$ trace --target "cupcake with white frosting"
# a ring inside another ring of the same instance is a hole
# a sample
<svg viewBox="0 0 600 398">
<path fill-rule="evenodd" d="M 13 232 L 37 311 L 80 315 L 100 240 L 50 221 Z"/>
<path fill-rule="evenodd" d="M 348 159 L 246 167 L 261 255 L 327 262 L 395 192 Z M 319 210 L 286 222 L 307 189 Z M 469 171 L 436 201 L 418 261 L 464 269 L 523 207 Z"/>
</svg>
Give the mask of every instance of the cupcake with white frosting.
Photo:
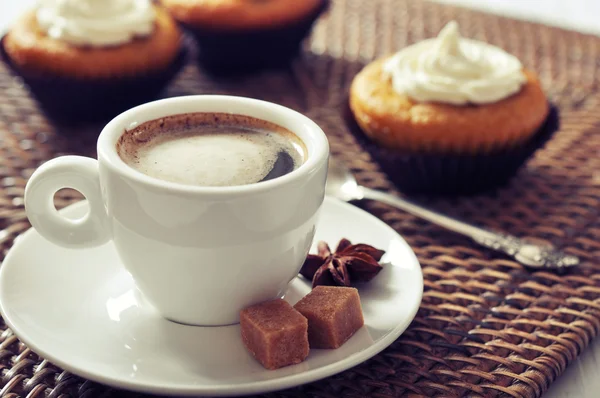
<svg viewBox="0 0 600 398">
<path fill-rule="evenodd" d="M 450 192 L 477 192 L 507 180 L 542 143 L 539 139 L 556 130 L 558 125 L 556 113 L 552 112 L 536 74 L 525 68 L 517 58 L 501 49 L 487 43 L 461 37 L 457 23 L 451 21 L 436 38 L 428 39 L 405 48 L 393 55 L 373 62 L 365 67 L 355 78 L 351 86 L 349 104 L 354 120 L 368 138 L 365 143 L 390 177 L 402 188 L 408 191 Z"/>
<path fill-rule="evenodd" d="M 2 41 L 2 51 L 5 60 L 18 75 L 22 76 L 43 107 L 53 115 L 70 120 L 77 120 L 114 115 L 123 109 L 145 101 L 157 95 L 183 65 L 184 52 L 181 33 L 176 23 L 167 12 L 149 0 L 40 0 L 35 8 L 22 16 L 11 28 Z"/>
</svg>

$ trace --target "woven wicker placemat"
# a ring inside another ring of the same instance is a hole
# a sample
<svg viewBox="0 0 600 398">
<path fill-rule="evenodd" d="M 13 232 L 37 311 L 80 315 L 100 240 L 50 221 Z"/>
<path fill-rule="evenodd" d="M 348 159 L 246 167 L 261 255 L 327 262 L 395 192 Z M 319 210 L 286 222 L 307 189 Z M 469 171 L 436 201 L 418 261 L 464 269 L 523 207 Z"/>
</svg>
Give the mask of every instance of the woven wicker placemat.
<svg viewBox="0 0 600 398">
<path fill-rule="evenodd" d="M 561 108 L 562 130 L 520 172 L 508 186 L 491 193 L 468 198 L 448 199 L 422 198 L 427 204 L 475 223 L 551 243 L 583 258 L 583 265 L 562 276 L 543 271 L 531 272 L 509 259 L 476 246 L 468 240 L 382 204 L 368 203 L 363 206 L 401 233 L 416 252 L 424 270 L 425 290 L 420 311 L 408 330 L 385 351 L 361 365 L 325 380 L 268 396 L 297 397 L 485 396 L 539 397 L 600 331 L 600 119 L 598 83 L 600 75 L 600 38 L 414 0 L 351 0 L 335 2 L 329 14 L 319 22 L 301 57 L 288 69 L 235 79 L 210 79 L 191 63 L 165 95 L 220 93 L 250 96 L 280 103 L 301 111 L 317 121 L 329 136 L 333 153 L 353 169 L 360 182 L 374 188 L 393 189 L 386 178 L 346 130 L 341 114 L 350 80 L 370 60 L 437 33 L 448 20 L 457 19 L 465 35 L 502 46 L 539 73 L 551 100 Z M 29 227 L 22 204 L 26 179 L 39 164 L 52 157 L 70 153 L 94 156 L 99 125 L 75 129 L 53 125 L 38 110 L 24 88 L 0 65 L 0 260 L 4 257 L 14 238 Z M 136 394 L 116 391 L 71 375 L 35 355 L 0 322 L 0 397 L 118 396 Z M 63 206 L 80 197 L 70 192 L 60 192 L 57 205 Z"/>
</svg>

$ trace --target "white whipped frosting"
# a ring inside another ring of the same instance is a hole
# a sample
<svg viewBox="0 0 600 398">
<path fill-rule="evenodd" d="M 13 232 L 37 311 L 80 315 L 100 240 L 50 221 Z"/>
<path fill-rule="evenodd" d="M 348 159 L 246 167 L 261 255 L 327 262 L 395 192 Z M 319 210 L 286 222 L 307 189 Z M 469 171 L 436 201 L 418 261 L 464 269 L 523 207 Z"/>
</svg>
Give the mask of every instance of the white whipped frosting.
<svg viewBox="0 0 600 398">
<path fill-rule="evenodd" d="M 506 98 L 519 91 L 526 80 L 521 62 L 517 58 L 501 49 L 480 41 L 461 38 L 457 22 L 453 21 L 445 26 L 436 38 L 425 40 L 401 50 L 384 64 L 384 72 L 391 77 L 394 90 L 399 93 L 407 95 L 416 101 L 425 102 L 439 102 L 460 105 L 469 103 L 480 104 L 492 103 Z"/>
<path fill-rule="evenodd" d="M 148 35 L 154 30 L 155 13 L 151 0 L 40 0 L 36 16 L 39 27 L 50 37 L 67 42 L 74 45 L 101 46 L 112 46 L 126 43 L 137 37 L 143 37 Z"/>
</svg>

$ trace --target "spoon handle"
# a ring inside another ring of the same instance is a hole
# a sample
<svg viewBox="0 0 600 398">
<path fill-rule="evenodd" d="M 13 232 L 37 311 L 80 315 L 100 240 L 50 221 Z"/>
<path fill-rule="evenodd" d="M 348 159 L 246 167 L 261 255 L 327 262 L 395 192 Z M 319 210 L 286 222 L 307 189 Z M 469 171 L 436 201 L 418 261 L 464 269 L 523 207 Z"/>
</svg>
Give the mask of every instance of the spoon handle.
<svg viewBox="0 0 600 398">
<path fill-rule="evenodd" d="M 360 187 L 364 198 L 379 201 L 391 205 L 432 223 L 468 237 L 477 243 L 490 249 L 504 253 L 514 258 L 524 265 L 539 268 L 560 269 L 577 265 L 580 260 L 576 257 L 550 247 L 544 247 L 528 243 L 516 237 L 506 234 L 499 233 L 472 225 L 466 223 L 426 208 L 413 202 L 394 195 L 364 187 Z"/>
</svg>

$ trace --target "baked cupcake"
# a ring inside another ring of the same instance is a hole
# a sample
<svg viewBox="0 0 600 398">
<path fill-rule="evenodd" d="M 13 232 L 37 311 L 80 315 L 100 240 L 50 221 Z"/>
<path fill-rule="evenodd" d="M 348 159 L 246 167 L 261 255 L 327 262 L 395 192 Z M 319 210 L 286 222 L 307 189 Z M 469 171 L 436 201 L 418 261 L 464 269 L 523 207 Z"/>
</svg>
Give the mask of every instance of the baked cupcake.
<svg viewBox="0 0 600 398">
<path fill-rule="evenodd" d="M 182 67 L 185 53 L 180 30 L 169 13 L 149 0 L 41 0 L 36 8 L 23 15 L 2 39 L 2 51 L 5 60 L 17 74 L 21 76 L 41 105 L 50 115 L 71 121 L 94 118 L 110 117 L 129 107 L 146 101 L 157 95 Z"/>
<path fill-rule="evenodd" d="M 199 62 L 211 72 L 219 74 L 225 73 L 254 71 L 261 68 L 284 65 L 298 52 L 301 43 L 310 31 L 313 24 L 321 13 L 327 8 L 330 0 L 262 0 L 258 1 L 238 0 L 161 0 L 162 3 L 181 24 L 195 37 L 199 50 Z"/>
<path fill-rule="evenodd" d="M 359 136 L 382 168 L 400 188 L 409 191 L 443 192 L 448 193 L 477 192 L 507 181 L 533 152 L 558 128 L 558 118 L 555 110 L 551 108 L 535 73 L 524 68 L 517 58 L 496 47 L 483 42 L 462 38 L 456 22 L 450 22 L 437 37 L 414 44 L 389 57 L 378 60 L 366 66 L 354 79 L 351 86 L 349 104 L 353 117 L 365 136 Z"/>
</svg>

